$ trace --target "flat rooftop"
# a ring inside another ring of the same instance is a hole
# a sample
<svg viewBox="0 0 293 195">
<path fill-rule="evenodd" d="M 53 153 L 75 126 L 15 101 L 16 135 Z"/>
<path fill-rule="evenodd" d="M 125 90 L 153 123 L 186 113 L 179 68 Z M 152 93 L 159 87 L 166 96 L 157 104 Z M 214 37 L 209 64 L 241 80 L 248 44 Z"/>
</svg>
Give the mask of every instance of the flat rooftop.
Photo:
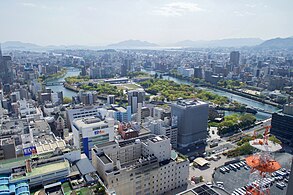
<svg viewBox="0 0 293 195">
<path fill-rule="evenodd" d="M 43 175 L 52 172 L 57 172 L 59 170 L 65 169 L 70 167 L 69 162 L 65 160 L 64 162 L 59 162 L 46 165 L 37 167 L 36 168 L 32 168 L 32 172 L 28 173 L 27 172 L 25 176 L 17 177 L 13 177 L 11 181 L 16 180 L 24 179 L 28 177 L 34 177 L 32 176 Z"/>
<path fill-rule="evenodd" d="M 104 153 L 101 154 L 97 156 L 102 160 L 104 164 L 108 164 L 112 162 Z"/>
<path fill-rule="evenodd" d="M 122 107 L 115 107 L 116 110 L 120 112 L 126 112 L 126 109 Z"/>
<path fill-rule="evenodd" d="M 205 105 L 209 103 L 207 103 L 202 101 L 196 100 L 189 100 L 185 99 L 181 99 L 179 100 L 174 104 L 176 105 L 184 107 L 192 107 L 201 105 Z"/>
<path fill-rule="evenodd" d="M 104 124 L 104 125 L 108 125 L 107 121 L 105 120 L 103 120 L 97 117 L 88 117 L 86 118 L 82 118 L 76 119 L 72 122 L 78 127 L 81 127 L 88 128 L 100 126 Z"/>
<path fill-rule="evenodd" d="M 162 141 L 166 139 L 164 136 L 157 136 L 149 139 L 154 143 L 156 143 Z"/>
<path fill-rule="evenodd" d="M 187 190 L 178 194 L 179 195 L 221 195 L 221 194 L 217 192 L 217 191 L 209 187 L 205 184 L 198 186 Z"/>
</svg>

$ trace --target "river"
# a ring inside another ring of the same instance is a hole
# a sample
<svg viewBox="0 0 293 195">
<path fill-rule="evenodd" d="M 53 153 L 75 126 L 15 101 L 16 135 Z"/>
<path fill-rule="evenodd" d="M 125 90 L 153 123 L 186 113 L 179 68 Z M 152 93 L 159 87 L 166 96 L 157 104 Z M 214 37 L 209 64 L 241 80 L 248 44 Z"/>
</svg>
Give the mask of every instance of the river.
<svg viewBox="0 0 293 195">
<path fill-rule="evenodd" d="M 270 105 L 259 102 L 237 95 L 227 92 L 216 89 L 203 87 L 200 87 L 200 88 L 228 98 L 233 101 L 236 101 L 243 104 L 248 105 L 251 107 L 262 109 L 269 112 L 275 112 L 279 110 L 278 108 Z M 174 82 L 182 84 L 194 85 L 193 83 L 185 80 L 180 79 L 170 76 L 163 76 L 163 79 L 168 80 L 174 81 Z M 257 119 L 258 120 L 262 120 L 267 119 L 271 117 L 271 114 L 265 113 L 266 112 L 257 111 L 259 112 L 255 115 Z M 143 71 L 153 75 L 156 73 L 160 74 L 159 72 L 153 71 L 143 70 Z M 225 114 L 228 115 L 235 113 L 236 112 L 229 111 L 225 111 Z"/>
<path fill-rule="evenodd" d="M 46 87 L 52 89 L 52 91 L 57 92 L 63 91 L 63 96 L 65 97 L 69 97 L 71 98 L 72 96 L 76 96 L 77 93 L 73 91 L 67 89 L 62 85 L 58 85 L 54 86 L 48 86 Z M 49 81 L 53 83 L 56 82 L 61 82 L 65 81 L 66 76 L 67 77 L 74 76 L 78 76 L 80 74 L 80 70 L 77 68 L 76 68 L 71 67 L 67 68 L 67 73 L 62 77 L 57 79 L 51 80 Z"/>
<path fill-rule="evenodd" d="M 258 102 L 254 100 L 230 93 L 226 92 L 216 89 L 201 87 L 205 90 L 212 92 L 219 95 L 227 97 L 231 100 L 236 101 L 240 103 L 248 105 L 251 107 L 260 108 L 260 109 L 264 109 L 265 111 L 274 112 L 279 110 L 278 108 L 270 105 Z M 64 97 L 71 97 L 77 95 L 75 94 L 77 93 L 67 89 L 62 85 L 59 85 L 55 86 L 46 86 L 56 92 L 60 91 L 64 91 L 63 92 Z M 51 82 L 61 82 L 66 80 L 63 80 L 67 77 L 72 76 L 77 76 L 80 74 L 80 70 L 76 68 L 70 68 L 72 67 L 68 68 L 67 67 L 67 71 L 66 75 L 61 78 L 50 81 Z M 163 76 L 163 79 L 170 80 L 182 84 L 194 85 L 194 84 L 188 81 L 180 79 L 170 76 Z M 255 115 L 258 120 L 262 120 L 267 119 L 271 117 L 271 114 L 270 114 L 263 112 L 257 111 L 259 112 Z M 157 72 L 153 71 L 143 70 L 143 71 L 151 74 L 155 74 Z M 235 113 L 236 112 L 224 111 L 228 115 Z"/>
</svg>

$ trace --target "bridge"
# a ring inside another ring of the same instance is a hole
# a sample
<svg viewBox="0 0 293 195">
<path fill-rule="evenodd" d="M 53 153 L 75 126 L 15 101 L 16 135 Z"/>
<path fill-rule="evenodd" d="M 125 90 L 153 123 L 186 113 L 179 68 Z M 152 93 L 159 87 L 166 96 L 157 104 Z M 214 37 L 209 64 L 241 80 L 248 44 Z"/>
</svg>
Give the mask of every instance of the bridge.
<svg viewBox="0 0 293 195">
<path fill-rule="evenodd" d="M 64 83 L 64 81 L 59 81 L 61 82 L 45 82 L 45 85 L 48 86 L 54 86 L 63 85 Z"/>
</svg>

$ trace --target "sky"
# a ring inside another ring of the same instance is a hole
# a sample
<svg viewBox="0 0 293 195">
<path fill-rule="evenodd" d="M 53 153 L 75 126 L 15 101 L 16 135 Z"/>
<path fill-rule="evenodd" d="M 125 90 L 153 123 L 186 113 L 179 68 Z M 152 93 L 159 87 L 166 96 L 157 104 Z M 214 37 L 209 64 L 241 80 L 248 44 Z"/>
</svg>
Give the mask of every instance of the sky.
<svg viewBox="0 0 293 195">
<path fill-rule="evenodd" d="M 264 40 L 277 37 L 288 37 L 293 36 L 293 0 L 0 0 L 0 42 L 11 41 L 17 41 L 28 42 L 43 45 L 78 45 L 101 46 L 121 41 L 130 39 L 147 41 L 159 44 L 163 44 L 173 43 L 184 40 L 212 40 L 230 38 L 260 38 Z"/>
</svg>

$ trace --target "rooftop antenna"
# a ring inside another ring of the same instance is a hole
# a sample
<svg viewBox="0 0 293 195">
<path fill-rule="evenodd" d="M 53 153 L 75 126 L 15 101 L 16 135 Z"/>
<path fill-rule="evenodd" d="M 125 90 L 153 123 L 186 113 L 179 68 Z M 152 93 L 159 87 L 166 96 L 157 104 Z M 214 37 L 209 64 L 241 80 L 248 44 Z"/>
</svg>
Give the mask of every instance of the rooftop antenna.
<svg viewBox="0 0 293 195">
<path fill-rule="evenodd" d="M 268 177 L 269 177 L 271 173 L 280 169 L 281 165 L 272 157 L 271 153 L 275 152 L 281 149 L 281 145 L 269 140 L 269 130 L 272 126 L 266 126 L 265 129 L 266 129 L 263 136 L 263 139 L 257 139 L 256 137 L 256 133 L 254 136 L 254 140 L 250 141 L 249 143 L 252 147 L 256 148 L 259 152 L 247 157 L 246 160 L 247 165 L 251 168 L 249 187 L 247 189 L 246 194 L 249 195 L 269 195 L 270 193 L 270 186 L 266 186 L 263 181 Z"/>
</svg>

